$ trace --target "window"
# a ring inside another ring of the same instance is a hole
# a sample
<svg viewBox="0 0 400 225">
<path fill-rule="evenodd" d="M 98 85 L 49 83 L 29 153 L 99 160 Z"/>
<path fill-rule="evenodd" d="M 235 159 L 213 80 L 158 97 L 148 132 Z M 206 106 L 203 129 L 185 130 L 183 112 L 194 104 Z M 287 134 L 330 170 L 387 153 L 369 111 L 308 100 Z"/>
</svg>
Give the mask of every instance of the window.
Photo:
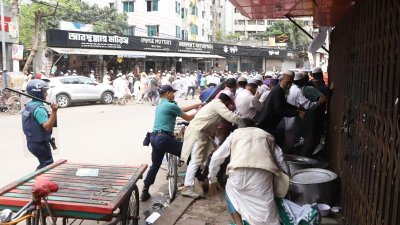
<svg viewBox="0 0 400 225">
<path fill-rule="evenodd" d="M 182 19 L 188 18 L 187 17 L 188 13 L 188 9 L 184 8 L 182 8 L 181 11 L 181 15 Z"/>
<path fill-rule="evenodd" d="M 177 14 L 180 14 L 181 11 L 180 4 L 177 0 L 175 3 L 175 10 Z"/>
<path fill-rule="evenodd" d="M 274 21 L 272 20 L 267 20 L 267 25 L 269 26 L 273 25 Z"/>
<path fill-rule="evenodd" d="M 202 18 L 205 18 L 205 11 L 202 11 Z"/>
<path fill-rule="evenodd" d="M 67 78 L 61 79 L 61 83 L 66 84 L 83 84 L 83 81 L 78 77 L 75 77 L 71 78 Z"/>
<path fill-rule="evenodd" d="M 90 79 L 85 77 L 81 77 L 80 79 L 79 77 L 79 83 L 81 84 L 92 85 L 95 83 Z"/>
<path fill-rule="evenodd" d="M 205 36 L 205 31 L 203 27 L 202 32 L 202 36 Z"/>
<path fill-rule="evenodd" d="M 245 20 L 238 20 L 238 25 L 245 25 Z"/>
<path fill-rule="evenodd" d="M 158 0 L 147 0 L 147 11 L 149 12 L 154 11 L 158 11 Z"/>
<path fill-rule="evenodd" d="M 135 26 L 129 26 L 128 29 L 125 30 L 124 34 L 130 36 L 134 36 L 135 34 Z"/>
<path fill-rule="evenodd" d="M 159 26 L 157 25 L 150 25 L 152 26 L 147 26 L 148 36 L 150 37 L 155 36 L 159 36 Z"/>
<path fill-rule="evenodd" d="M 198 29 L 197 25 L 192 24 L 191 27 L 191 34 L 196 35 L 198 35 Z"/>
<path fill-rule="evenodd" d="M 114 3 L 109 3 L 109 7 L 111 8 L 114 8 L 115 4 L 114 6 Z"/>
<path fill-rule="evenodd" d="M 248 25 L 256 25 L 256 20 L 248 20 Z"/>
<path fill-rule="evenodd" d="M 182 30 L 181 33 L 182 34 L 181 38 L 182 40 L 186 40 L 187 42 L 188 38 L 188 31 L 184 30 Z"/>
<path fill-rule="evenodd" d="M 177 38 L 181 38 L 181 30 L 179 26 L 176 26 L 176 36 Z"/>
<path fill-rule="evenodd" d="M 132 1 L 126 1 L 128 2 L 123 2 L 123 12 L 134 12 L 134 2 Z"/>
<path fill-rule="evenodd" d="M 198 16 L 198 10 L 197 5 L 196 7 L 195 5 L 191 7 L 191 15 L 193 15 Z"/>
<path fill-rule="evenodd" d="M 236 7 L 234 10 L 234 13 L 238 13 L 239 12 Z"/>
<path fill-rule="evenodd" d="M 257 24 L 260 25 L 265 25 L 265 21 L 263 20 L 257 20 Z"/>
</svg>

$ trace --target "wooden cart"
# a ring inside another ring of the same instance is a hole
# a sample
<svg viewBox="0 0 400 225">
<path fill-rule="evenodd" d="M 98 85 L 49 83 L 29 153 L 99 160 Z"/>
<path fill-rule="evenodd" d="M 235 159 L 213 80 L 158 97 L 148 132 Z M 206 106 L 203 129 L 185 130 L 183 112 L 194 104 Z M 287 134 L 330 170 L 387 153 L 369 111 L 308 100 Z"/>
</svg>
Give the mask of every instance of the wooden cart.
<svg viewBox="0 0 400 225">
<path fill-rule="evenodd" d="M 50 179 L 58 184 L 59 190 L 48 197 L 48 201 L 53 217 L 62 218 L 63 224 L 68 224 L 70 218 L 78 219 L 104 221 L 108 221 L 112 224 L 119 223 L 123 225 L 130 224 L 137 224 L 139 219 L 139 195 L 136 183 L 148 167 L 144 164 L 138 167 L 120 166 L 98 165 L 67 163 L 67 160 L 61 160 L 22 178 L 0 190 L 0 210 L 8 208 L 13 211 L 17 211 L 31 200 L 31 193 L 34 182 L 36 178 L 43 177 Z"/>
</svg>

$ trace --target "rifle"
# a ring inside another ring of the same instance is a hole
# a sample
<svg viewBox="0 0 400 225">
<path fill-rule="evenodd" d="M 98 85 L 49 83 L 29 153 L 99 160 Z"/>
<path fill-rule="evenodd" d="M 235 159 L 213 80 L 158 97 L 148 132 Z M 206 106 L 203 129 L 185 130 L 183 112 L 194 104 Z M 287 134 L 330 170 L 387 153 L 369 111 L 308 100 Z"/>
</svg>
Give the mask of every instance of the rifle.
<svg viewBox="0 0 400 225">
<path fill-rule="evenodd" d="M 6 90 L 17 93 L 24 96 L 31 98 L 35 100 L 40 101 L 48 105 L 51 105 L 51 103 L 44 100 L 28 94 L 12 89 L 7 87 L 7 88 L 4 89 Z"/>
</svg>

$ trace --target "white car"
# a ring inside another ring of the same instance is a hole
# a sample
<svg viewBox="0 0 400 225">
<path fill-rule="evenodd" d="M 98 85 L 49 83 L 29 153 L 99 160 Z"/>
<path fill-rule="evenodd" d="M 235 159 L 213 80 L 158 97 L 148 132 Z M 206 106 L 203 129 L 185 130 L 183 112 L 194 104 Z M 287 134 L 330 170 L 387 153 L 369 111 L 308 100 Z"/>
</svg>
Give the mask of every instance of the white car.
<svg viewBox="0 0 400 225">
<path fill-rule="evenodd" d="M 114 91 L 112 85 L 101 84 L 86 77 L 82 76 L 65 76 L 59 77 L 49 78 L 50 82 L 50 87 L 47 99 L 51 102 L 56 102 L 61 107 L 65 107 L 69 106 L 73 102 L 84 102 L 95 103 L 100 100 L 104 104 L 111 104 L 113 100 Z"/>
</svg>

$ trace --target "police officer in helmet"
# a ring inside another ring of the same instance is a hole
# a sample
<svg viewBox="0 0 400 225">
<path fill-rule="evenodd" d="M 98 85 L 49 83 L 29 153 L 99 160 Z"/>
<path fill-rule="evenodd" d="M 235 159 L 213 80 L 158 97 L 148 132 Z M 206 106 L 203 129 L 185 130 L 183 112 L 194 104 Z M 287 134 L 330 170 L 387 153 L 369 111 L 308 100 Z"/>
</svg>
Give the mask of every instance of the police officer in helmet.
<svg viewBox="0 0 400 225">
<path fill-rule="evenodd" d="M 49 113 L 44 106 L 43 102 L 37 100 L 33 100 L 26 104 L 24 111 L 22 113 L 22 122 L 24 134 L 26 135 L 27 146 L 29 150 L 39 161 L 39 165 L 36 169 L 40 169 L 48 165 L 53 163 L 53 159 L 50 145 L 51 137 L 52 130 L 56 122 L 56 120 L 58 105 L 54 103 L 51 106 L 52 111 Z M 49 88 L 48 82 L 44 81 L 45 80 L 34 79 L 27 84 L 26 90 L 28 94 L 41 99 L 45 100 L 47 96 L 47 91 Z"/>
</svg>

